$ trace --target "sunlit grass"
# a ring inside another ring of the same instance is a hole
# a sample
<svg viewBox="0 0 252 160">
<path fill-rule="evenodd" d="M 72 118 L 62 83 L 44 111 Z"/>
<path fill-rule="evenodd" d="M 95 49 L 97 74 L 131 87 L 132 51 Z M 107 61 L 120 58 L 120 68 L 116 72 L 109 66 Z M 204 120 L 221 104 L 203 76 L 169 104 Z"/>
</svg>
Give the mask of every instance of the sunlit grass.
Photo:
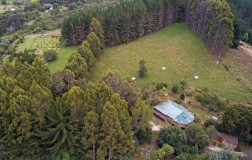
<svg viewBox="0 0 252 160">
<path fill-rule="evenodd" d="M 230 99 L 236 101 L 247 101 L 252 99 L 252 93 L 248 91 L 244 85 L 240 82 L 220 64 L 216 64 L 217 59 L 212 52 L 203 41 L 184 24 L 180 24 L 175 24 L 165 28 L 157 32 L 146 36 L 130 43 L 106 49 L 103 55 L 99 57 L 96 67 L 93 70 L 91 74 L 91 80 L 95 81 L 103 74 L 110 70 L 118 70 L 123 77 L 129 76 L 136 77 L 137 84 L 142 87 L 146 85 L 151 81 L 167 81 L 170 86 L 182 80 L 187 80 L 191 85 L 202 88 L 207 88 L 210 92 Z M 139 68 L 138 64 L 141 59 L 145 60 L 148 71 L 147 76 L 141 79 L 138 75 Z M 198 72 L 199 80 L 193 80 L 193 76 Z M 166 70 L 162 70 L 161 67 L 166 67 Z"/>
</svg>

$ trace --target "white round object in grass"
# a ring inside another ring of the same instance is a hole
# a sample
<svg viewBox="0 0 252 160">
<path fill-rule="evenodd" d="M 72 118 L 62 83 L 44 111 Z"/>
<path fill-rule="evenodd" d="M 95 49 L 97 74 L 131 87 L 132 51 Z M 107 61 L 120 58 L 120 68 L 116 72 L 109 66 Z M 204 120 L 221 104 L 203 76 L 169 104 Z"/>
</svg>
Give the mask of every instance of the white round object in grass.
<svg viewBox="0 0 252 160">
<path fill-rule="evenodd" d="M 162 67 L 162 70 L 166 70 L 166 67 Z"/>
<path fill-rule="evenodd" d="M 212 116 L 212 119 L 216 121 L 218 120 L 218 117 Z"/>
<path fill-rule="evenodd" d="M 219 64 L 221 62 L 217 61 L 216 64 Z"/>
<path fill-rule="evenodd" d="M 198 76 L 194 76 L 194 79 L 197 80 L 200 78 Z"/>
<path fill-rule="evenodd" d="M 132 80 L 135 80 L 137 78 L 133 77 L 132 76 Z"/>
</svg>

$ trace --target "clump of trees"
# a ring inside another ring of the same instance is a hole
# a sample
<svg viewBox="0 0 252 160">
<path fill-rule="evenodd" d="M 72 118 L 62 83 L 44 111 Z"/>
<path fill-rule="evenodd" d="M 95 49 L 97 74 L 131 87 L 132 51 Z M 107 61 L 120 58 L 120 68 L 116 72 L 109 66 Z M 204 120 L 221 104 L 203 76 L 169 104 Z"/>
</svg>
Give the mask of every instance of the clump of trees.
<svg viewBox="0 0 252 160">
<path fill-rule="evenodd" d="M 88 66 L 85 59 L 78 53 L 72 53 L 64 70 L 56 72 L 51 81 L 51 75 L 43 60 L 36 57 L 32 63 L 20 62 L 17 58 L 12 62 L 6 61 L 0 69 L 0 126 L 1 130 L 0 135 L 0 159 L 6 159 L 6 157 L 12 159 L 23 158 L 34 159 L 61 159 L 66 156 L 75 159 L 80 159 L 80 157 L 88 159 L 119 159 L 133 154 L 138 136 L 142 142 L 146 139 L 150 139 L 151 135 L 149 124 L 153 111 L 142 99 L 141 93 L 135 82 L 130 79 L 123 80 L 118 74 L 112 72 L 105 75 L 96 83 L 87 82 L 88 70 Z M 111 77 L 116 77 L 118 81 L 110 81 Z"/>
<path fill-rule="evenodd" d="M 230 44 L 232 43 L 232 40 L 234 36 L 233 29 L 234 31 L 233 25 L 233 21 L 234 17 L 232 13 L 228 3 L 226 1 L 218 0 L 214 1 L 200 0 L 190 0 L 186 2 L 186 15 L 185 13 L 186 19 L 185 17 L 186 22 L 192 30 L 202 37 L 213 51 L 219 56 L 225 55 L 224 54 L 225 48 Z"/>
<path fill-rule="evenodd" d="M 236 105 L 227 108 L 224 113 L 222 122 L 219 128 L 221 130 L 228 134 L 230 134 L 240 137 L 238 138 L 250 144 L 252 144 L 252 107 L 248 105 Z"/>
<path fill-rule="evenodd" d="M 57 59 L 57 52 L 55 50 L 51 49 L 50 50 L 46 50 L 43 52 L 43 56 L 45 60 L 45 61 L 49 62 L 53 61 Z"/>
<path fill-rule="evenodd" d="M 157 142 L 158 146 L 161 147 L 166 144 L 167 144 L 171 145 L 174 149 L 174 150 L 177 155 L 181 155 L 183 153 L 197 154 L 208 146 L 210 142 L 210 140 L 208 136 L 204 131 L 202 127 L 195 124 L 189 124 L 185 129 L 185 131 L 176 126 L 171 126 L 167 128 L 161 129 L 160 133 L 158 137 Z"/>
</svg>

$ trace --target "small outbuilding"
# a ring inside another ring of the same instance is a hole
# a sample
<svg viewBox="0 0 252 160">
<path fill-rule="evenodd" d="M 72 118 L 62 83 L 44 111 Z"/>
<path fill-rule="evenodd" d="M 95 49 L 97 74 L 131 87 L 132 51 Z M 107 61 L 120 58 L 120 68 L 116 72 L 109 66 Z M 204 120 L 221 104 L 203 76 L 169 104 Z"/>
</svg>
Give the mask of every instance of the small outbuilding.
<svg viewBox="0 0 252 160">
<path fill-rule="evenodd" d="M 230 145 L 231 145 L 236 149 L 238 146 L 238 138 L 233 136 L 228 135 L 220 132 L 217 132 L 216 136 L 216 140 L 220 142 L 220 143 L 224 143 L 224 142 Z"/>
</svg>

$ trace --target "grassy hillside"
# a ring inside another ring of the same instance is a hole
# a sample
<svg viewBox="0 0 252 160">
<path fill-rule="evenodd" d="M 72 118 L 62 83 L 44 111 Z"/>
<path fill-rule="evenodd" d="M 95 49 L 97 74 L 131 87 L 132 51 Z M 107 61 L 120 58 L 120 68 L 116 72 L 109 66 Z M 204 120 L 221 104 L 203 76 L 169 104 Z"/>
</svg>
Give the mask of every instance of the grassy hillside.
<svg viewBox="0 0 252 160">
<path fill-rule="evenodd" d="M 218 95 L 229 98 L 236 101 L 246 101 L 251 100 L 252 93 L 248 91 L 244 85 L 240 82 L 220 64 L 216 64 L 216 58 L 212 53 L 205 43 L 184 24 L 174 24 L 155 33 L 146 36 L 133 42 L 115 47 L 106 49 L 104 54 L 100 57 L 96 66 L 91 73 L 91 80 L 96 80 L 103 74 L 110 70 L 118 70 L 124 78 L 125 76 L 136 77 L 137 83 L 141 86 L 145 86 L 151 81 L 166 81 L 171 85 L 180 81 L 181 80 L 188 80 L 191 85 L 202 88 L 208 88 L 210 92 L 216 93 Z M 138 63 L 140 59 L 144 59 L 148 70 L 148 75 L 144 78 L 140 78 L 138 75 Z M 193 80 L 193 76 L 197 74 L 199 76 L 199 80 Z M 161 67 L 166 67 L 166 70 L 162 70 Z"/>
</svg>

